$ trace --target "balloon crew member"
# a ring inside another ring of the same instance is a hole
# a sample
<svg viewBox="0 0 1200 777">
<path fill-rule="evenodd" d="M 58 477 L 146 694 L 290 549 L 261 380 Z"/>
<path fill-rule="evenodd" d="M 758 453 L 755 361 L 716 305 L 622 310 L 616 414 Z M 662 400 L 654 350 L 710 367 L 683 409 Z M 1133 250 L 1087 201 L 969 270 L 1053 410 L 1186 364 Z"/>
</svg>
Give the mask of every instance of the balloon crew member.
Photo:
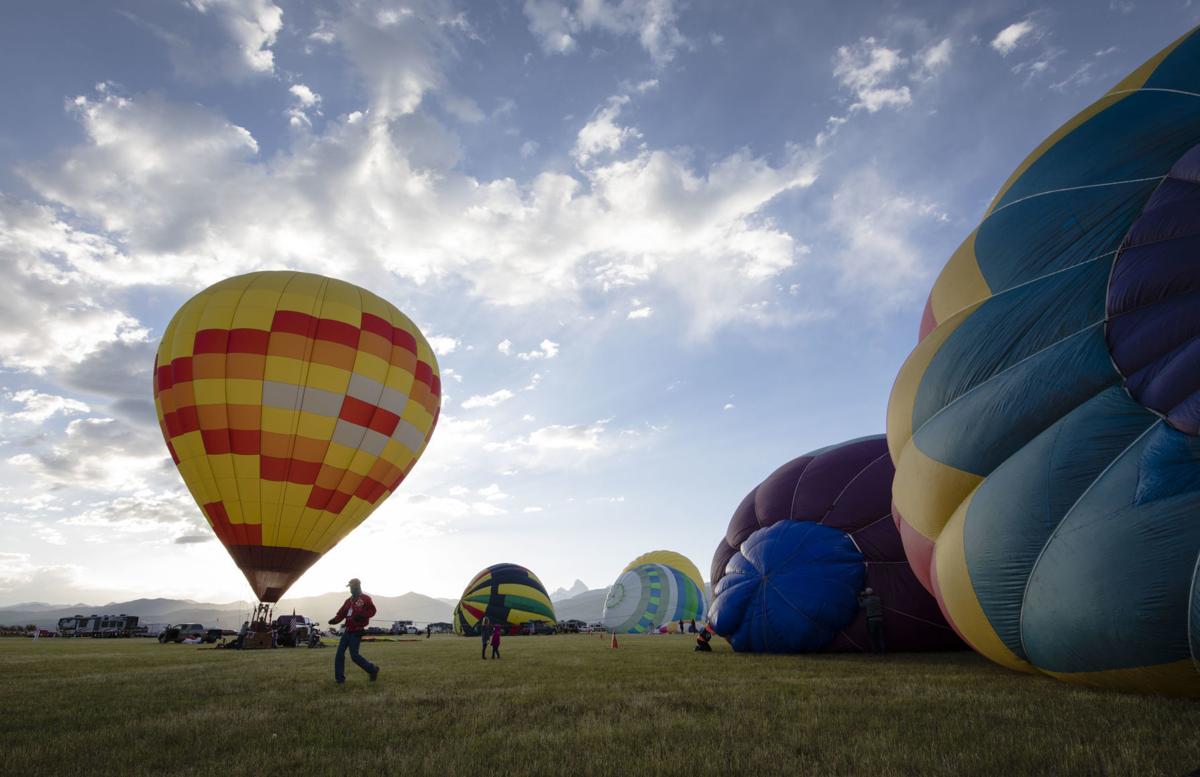
<svg viewBox="0 0 1200 777">
<path fill-rule="evenodd" d="M 860 607 L 865 613 L 871 652 L 883 654 L 887 652 L 884 638 L 884 631 L 883 610 L 880 597 L 874 593 L 872 588 L 868 587 L 860 593 L 858 599 Z"/>
<path fill-rule="evenodd" d="M 490 618 L 485 615 L 480 623 L 481 647 L 481 658 L 486 660 L 487 656 L 486 653 L 492 630 Z"/>
<path fill-rule="evenodd" d="M 500 659 L 499 650 L 501 639 L 501 626 L 497 623 L 493 628 L 491 636 L 492 658 L 495 659 Z"/>
<path fill-rule="evenodd" d="M 710 642 L 714 633 L 709 625 L 706 624 L 699 632 L 696 638 L 696 642 L 695 651 L 702 652 L 712 652 Z"/>
<path fill-rule="evenodd" d="M 334 625 L 345 620 L 346 624 L 344 628 L 336 651 L 334 665 L 336 684 L 344 684 L 345 679 L 344 666 L 344 655 L 348 648 L 353 662 L 367 672 L 372 682 L 376 681 L 380 668 L 361 656 L 359 650 L 362 637 L 371 617 L 376 614 L 376 608 L 370 596 L 362 592 L 360 580 L 355 578 L 347 582 L 351 594 L 329 624 Z"/>
</svg>

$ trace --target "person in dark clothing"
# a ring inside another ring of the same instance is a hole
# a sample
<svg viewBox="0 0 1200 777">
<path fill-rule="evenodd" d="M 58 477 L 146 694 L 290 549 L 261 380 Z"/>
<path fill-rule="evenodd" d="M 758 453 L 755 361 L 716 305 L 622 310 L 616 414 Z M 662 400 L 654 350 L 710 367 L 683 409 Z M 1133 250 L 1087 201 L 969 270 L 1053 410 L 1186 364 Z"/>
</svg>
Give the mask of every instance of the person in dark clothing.
<svg viewBox="0 0 1200 777">
<path fill-rule="evenodd" d="M 702 652 L 711 652 L 712 650 L 710 643 L 713 633 L 711 627 L 706 624 L 704 628 L 700 630 L 696 638 L 696 642 L 695 651 Z"/>
<path fill-rule="evenodd" d="M 493 628 L 490 640 L 492 648 L 492 659 L 500 659 L 499 648 L 501 640 L 501 626 L 497 623 Z"/>
<path fill-rule="evenodd" d="M 488 645 L 491 635 L 491 623 L 489 617 L 484 616 L 480 623 L 481 649 L 481 658 L 486 660 L 487 656 L 486 654 Z"/>
<path fill-rule="evenodd" d="M 427 638 L 428 640 L 431 636 L 431 624 L 427 624 L 426 633 L 427 631 Z"/>
<path fill-rule="evenodd" d="M 860 607 L 865 613 L 871 652 L 883 654 L 887 652 L 884 637 L 884 630 L 883 609 L 880 597 L 874 593 L 872 588 L 868 587 L 861 592 L 858 598 Z"/>
<path fill-rule="evenodd" d="M 362 657 L 359 652 L 362 637 L 371 617 L 376 614 L 376 608 L 370 596 L 363 593 L 359 579 L 355 578 L 347 582 L 351 594 L 329 624 L 334 625 L 345 620 L 346 624 L 342 632 L 335 656 L 334 665 L 335 682 L 340 685 L 345 683 L 344 660 L 345 652 L 349 650 L 352 661 L 366 672 L 372 682 L 376 681 L 380 668 Z"/>
<path fill-rule="evenodd" d="M 693 618 L 690 622 L 690 633 L 697 633 L 696 621 Z"/>
</svg>

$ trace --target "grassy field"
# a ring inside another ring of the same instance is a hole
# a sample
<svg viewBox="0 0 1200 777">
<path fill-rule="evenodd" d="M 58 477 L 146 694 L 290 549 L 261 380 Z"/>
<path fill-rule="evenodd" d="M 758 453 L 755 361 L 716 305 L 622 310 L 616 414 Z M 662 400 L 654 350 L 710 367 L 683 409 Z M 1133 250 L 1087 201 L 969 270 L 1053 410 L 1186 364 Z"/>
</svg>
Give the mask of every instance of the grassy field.
<svg viewBox="0 0 1200 777">
<path fill-rule="evenodd" d="M 1004 671 L 971 654 L 871 656 L 739 656 L 720 643 L 712 654 L 694 654 L 691 640 L 682 636 L 624 637 L 616 651 L 598 636 L 506 638 L 501 661 L 480 661 L 477 640 L 452 637 L 364 644 L 363 653 L 383 668 L 376 684 L 348 661 L 348 682 L 340 688 L 332 682 L 333 649 L 283 649 L 253 652 L 223 651 L 142 640 L 0 640 L 0 770 L 7 774 L 300 774 L 569 775 L 689 774 L 694 775 L 1183 775 L 1200 766 L 1200 702 L 1087 690 Z"/>
</svg>

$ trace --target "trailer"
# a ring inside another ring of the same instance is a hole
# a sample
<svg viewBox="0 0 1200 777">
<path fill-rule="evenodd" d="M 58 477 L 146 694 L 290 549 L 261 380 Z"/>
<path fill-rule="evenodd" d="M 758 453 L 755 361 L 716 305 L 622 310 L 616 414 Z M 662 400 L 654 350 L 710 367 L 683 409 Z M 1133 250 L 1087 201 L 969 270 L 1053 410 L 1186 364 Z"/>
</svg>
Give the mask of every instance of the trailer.
<svg viewBox="0 0 1200 777">
<path fill-rule="evenodd" d="M 116 638 L 131 637 L 137 629 L 139 617 L 121 614 L 119 615 L 94 615 L 86 616 L 78 615 L 59 619 L 57 632 L 60 636 L 69 637 Z"/>
</svg>

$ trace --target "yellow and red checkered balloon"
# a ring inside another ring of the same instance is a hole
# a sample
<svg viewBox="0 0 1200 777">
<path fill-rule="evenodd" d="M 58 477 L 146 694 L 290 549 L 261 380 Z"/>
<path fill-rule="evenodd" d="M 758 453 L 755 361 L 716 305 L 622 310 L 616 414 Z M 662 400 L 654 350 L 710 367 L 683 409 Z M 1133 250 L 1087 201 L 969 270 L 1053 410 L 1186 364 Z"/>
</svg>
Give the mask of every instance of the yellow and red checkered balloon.
<svg viewBox="0 0 1200 777">
<path fill-rule="evenodd" d="M 427 445 L 439 416 L 441 389 L 437 360 L 423 334 L 399 309 L 363 288 L 330 278 L 298 271 L 256 272 L 223 280 L 188 300 L 170 321 L 157 351 L 154 379 L 155 410 L 171 455 L 196 502 L 261 601 L 276 602 L 311 565 L 363 521 L 399 486 Z"/>
</svg>

